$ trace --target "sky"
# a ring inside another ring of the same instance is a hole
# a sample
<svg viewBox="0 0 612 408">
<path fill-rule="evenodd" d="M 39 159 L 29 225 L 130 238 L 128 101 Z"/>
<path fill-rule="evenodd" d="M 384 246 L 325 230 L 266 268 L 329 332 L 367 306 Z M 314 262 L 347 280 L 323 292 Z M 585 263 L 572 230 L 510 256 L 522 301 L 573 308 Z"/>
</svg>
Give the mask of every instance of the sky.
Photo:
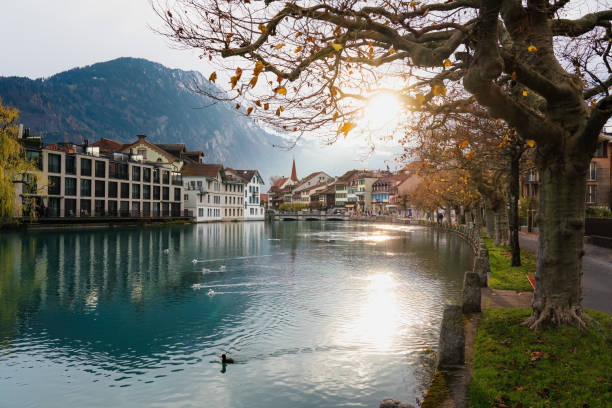
<svg viewBox="0 0 612 408">
<path fill-rule="evenodd" d="M 0 32 L 0 38 L 9 40 L 3 42 L 3 57 L 0 64 L 0 76 L 24 76 L 34 79 L 51 75 L 73 68 L 126 56 L 145 58 L 162 64 L 170 68 L 201 71 L 206 77 L 213 69 L 192 50 L 178 49 L 163 37 L 153 31 L 150 27 L 161 27 L 160 19 L 154 12 L 148 0 L 21 0 L 4 2 Z M 304 173 L 322 169 L 337 174 L 352 168 L 385 168 L 387 162 L 394 157 L 388 146 L 382 147 L 362 162 L 364 150 L 362 142 L 342 141 L 333 146 L 325 146 L 312 134 L 303 142 L 297 157 L 302 164 L 301 168 Z M 286 152 L 288 157 L 296 153 Z"/>
</svg>

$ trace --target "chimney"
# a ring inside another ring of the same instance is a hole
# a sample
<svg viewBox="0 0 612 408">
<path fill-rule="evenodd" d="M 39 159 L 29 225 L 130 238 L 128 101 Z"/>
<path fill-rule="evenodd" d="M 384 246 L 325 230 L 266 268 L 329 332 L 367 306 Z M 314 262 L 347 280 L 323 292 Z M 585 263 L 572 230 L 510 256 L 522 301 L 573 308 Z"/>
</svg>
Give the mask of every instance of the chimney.
<svg viewBox="0 0 612 408">
<path fill-rule="evenodd" d="M 140 134 L 142 135 L 137 135 L 139 141 L 145 141 L 146 137 L 146 135 L 144 135 Z"/>
<path fill-rule="evenodd" d="M 84 146 L 88 146 L 88 139 L 84 139 Z"/>
<path fill-rule="evenodd" d="M 23 124 L 20 124 L 19 126 L 18 135 L 18 139 L 22 139 L 24 131 L 24 127 Z"/>
<path fill-rule="evenodd" d="M 29 138 L 29 128 L 25 128 L 23 135 L 24 138 Z"/>
</svg>

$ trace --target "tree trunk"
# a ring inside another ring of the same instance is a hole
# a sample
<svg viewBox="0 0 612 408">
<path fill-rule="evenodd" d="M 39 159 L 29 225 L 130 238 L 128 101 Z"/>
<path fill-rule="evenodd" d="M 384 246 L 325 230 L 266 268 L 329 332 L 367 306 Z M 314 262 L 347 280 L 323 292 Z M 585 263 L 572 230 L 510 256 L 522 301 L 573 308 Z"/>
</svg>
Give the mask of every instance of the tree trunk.
<svg viewBox="0 0 612 408">
<path fill-rule="evenodd" d="M 545 323 L 552 323 L 556 325 L 573 324 L 581 327 L 586 324 L 581 305 L 582 295 L 582 266 L 586 185 L 585 181 L 588 160 L 583 163 L 580 159 L 558 158 L 554 163 L 538 163 L 540 179 L 539 209 L 537 219 L 539 230 L 539 244 L 534 296 L 532 303 L 533 311 L 526 323 L 535 330 Z"/>
<path fill-rule="evenodd" d="M 474 209 L 475 211 L 475 218 L 474 220 L 476 228 L 480 233 L 480 229 L 484 226 L 483 212 L 482 205 L 478 203 Z"/>
<path fill-rule="evenodd" d="M 486 223 L 487 233 L 488 237 L 493 238 L 495 237 L 495 213 L 491 207 L 491 203 L 487 202 L 486 209 Z"/>
<path fill-rule="evenodd" d="M 451 227 L 452 225 L 451 208 L 453 208 L 449 205 L 448 204 L 445 208 L 446 216 L 447 216 L 446 221 L 448 227 Z"/>
<path fill-rule="evenodd" d="M 508 220 L 506 210 L 505 212 L 503 207 L 494 212 L 495 218 L 495 246 L 508 246 Z"/>
<path fill-rule="evenodd" d="M 518 209 L 519 189 L 519 166 L 520 154 L 516 154 L 511 158 L 510 169 L 509 192 L 508 223 L 509 221 L 509 242 L 511 249 L 511 266 L 521 266 L 519 236 L 519 213 Z"/>
</svg>

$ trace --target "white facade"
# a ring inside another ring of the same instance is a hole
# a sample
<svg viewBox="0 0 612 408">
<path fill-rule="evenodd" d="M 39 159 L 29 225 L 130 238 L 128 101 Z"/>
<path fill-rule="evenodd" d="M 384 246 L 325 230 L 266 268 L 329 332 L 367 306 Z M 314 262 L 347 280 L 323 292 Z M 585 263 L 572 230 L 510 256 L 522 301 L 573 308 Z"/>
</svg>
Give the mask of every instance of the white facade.
<svg viewBox="0 0 612 408">
<path fill-rule="evenodd" d="M 219 177 L 213 178 L 198 176 L 183 177 L 185 201 L 184 207 L 192 212 L 197 222 L 222 221 L 222 206 L 221 202 L 223 194 L 222 189 L 222 183 Z"/>
<path fill-rule="evenodd" d="M 256 170 L 249 180 L 245 187 L 244 196 L 244 220 L 264 220 L 265 216 L 265 210 L 260 201 L 260 195 L 263 191 L 264 184 L 263 180 Z"/>
</svg>

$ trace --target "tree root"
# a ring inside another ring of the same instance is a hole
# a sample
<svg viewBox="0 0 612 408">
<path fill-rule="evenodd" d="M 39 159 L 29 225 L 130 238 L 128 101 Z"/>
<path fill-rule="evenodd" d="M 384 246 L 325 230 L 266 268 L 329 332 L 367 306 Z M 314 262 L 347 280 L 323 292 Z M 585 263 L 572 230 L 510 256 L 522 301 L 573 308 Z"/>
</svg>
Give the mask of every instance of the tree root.
<svg viewBox="0 0 612 408">
<path fill-rule="evenodd" d="M 581 307 L 576 305 L 572 306 L 562 307 L 555 305 L 551 305 L 547 304 L 543 310 L 539 311 L 534 308 L 531 316 L 524 321 L 523 325 L 527 326 L 532 330 L 537 330 L 551 324 L 555 326 L 574 326 L 580 329 L 586 329 L 590 319 L 586 314 L 584 314 Z"/>
</svg>

